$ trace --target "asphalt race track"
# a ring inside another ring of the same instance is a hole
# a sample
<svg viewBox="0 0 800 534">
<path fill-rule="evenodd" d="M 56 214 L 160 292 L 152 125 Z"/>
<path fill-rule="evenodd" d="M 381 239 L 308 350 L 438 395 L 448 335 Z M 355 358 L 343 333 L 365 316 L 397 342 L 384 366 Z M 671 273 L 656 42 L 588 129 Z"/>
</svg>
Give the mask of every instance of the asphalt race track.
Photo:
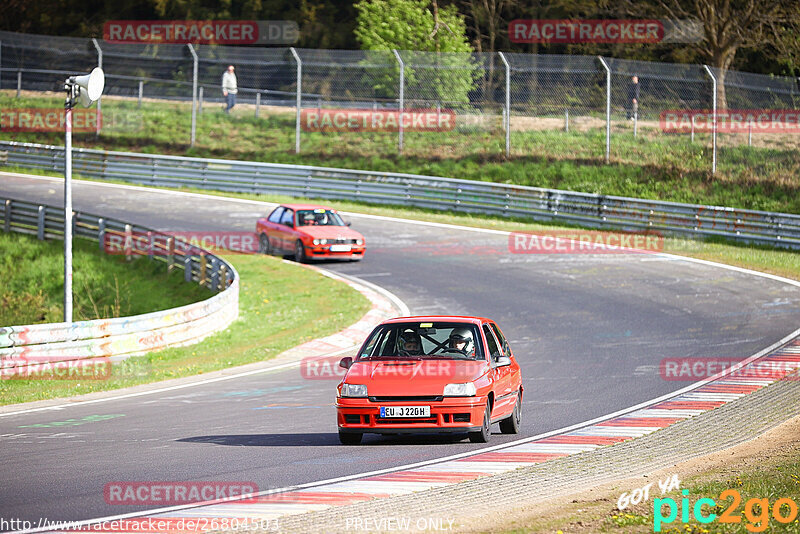
<svg viewBox="0 0 800 534">
<path fill-rule="evenodd" d="M 660 359 L 671 357 L 747 358 L 796 329 L 800 317 L 800 288 L 763 277 L 663 256 L 636 254 L 509 254 L 505 235 L 353 215 L 346 216 L 367 239 L 367 257 L 360 263 L 325 263 L 324 268 L 373 282 L 398 295 L 415 314 L 479 315 L 496 319 L 506 334 L 523 369 L 525 390 L 523 436 L 530 436 L 600 416 L 687 386 L 688 382 L 664 381 L 657 372 Z M 145 396 L 61 409 L 0 417 L 0 458 L 3 482 L 0 486 L 0 516 L 36 521 L 40 518 L 74 520 L 122 514 L 142 509 L 105 504 L 102 487 L 112 481 L 252 481 L 264 490 L 400 465 L 481 448 L 479 444 L 433 437 L 381 437 L 367 434 L 362 447 L 339 446 L 333 404 L 335 381 L 304 380 L 297 368 Z M 267 205 L 74 182 L 74 209 L 114 217 L 163 230 L 253 230 L 256 218 L 268 210 Z M 63 181 L 21 178 L 0 174 L 0 196 L 63 206 Z M 490 445 L 521 438 L 495 433 Z M 49 425 L 69 418 L 86 421 L 74 426 Z"/>
</svg>

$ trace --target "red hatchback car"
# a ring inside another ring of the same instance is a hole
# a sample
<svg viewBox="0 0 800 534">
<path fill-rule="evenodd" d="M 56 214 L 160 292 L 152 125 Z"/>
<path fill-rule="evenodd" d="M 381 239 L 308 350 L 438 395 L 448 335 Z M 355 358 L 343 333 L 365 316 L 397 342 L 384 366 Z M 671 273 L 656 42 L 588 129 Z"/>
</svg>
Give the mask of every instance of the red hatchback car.
<svg viewBox="0 0 800 534">
<path fill-rule="evenodd" d="M 359 444 L 364 433 L 394 434 L 403 433 L 468 433 L 471 442 L 485 442 L 489 440 L 491 424 L 499 422 L 502 433 L 517 434 L 520 428 L 523 390 L 520 367 L 499 327 L 492 320 L 476 317 L 434 316 L 392 318 L 377 326 L 365 341 L 355 358 L 344 357 L 339 365 L 348 370 L 338 387 L 336 402 L 339 437 L 342 444 Z"/>
<path fill-rule="evenodd" d="M 293 254 L 298 263 L 314 259 L 327 259 L 336 258 L 357 261 L 363 258 L 365 251 L 365 240 L 363 235 L 349 227 L 349 222 L 345 223 L 337 211 L 323 206 L 308 204 L 282 204 L 276 208 L 266 217 L 259 218 L 256 225 L 256 232 L 259 237 L 259 249 L 262 254 Z"/>
</svg>

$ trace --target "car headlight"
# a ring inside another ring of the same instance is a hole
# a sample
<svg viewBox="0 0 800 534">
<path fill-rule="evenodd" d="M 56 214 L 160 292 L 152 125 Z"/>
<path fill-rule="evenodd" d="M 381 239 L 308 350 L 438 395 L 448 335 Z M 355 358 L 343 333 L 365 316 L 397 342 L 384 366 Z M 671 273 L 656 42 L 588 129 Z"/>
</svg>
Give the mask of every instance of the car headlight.
<svg viewBox="0 0 800 534">
<path fill-rule="evenodd" d="M 323 245 L 327 244 L 327 239 L 313 239 L 313 244 L 316 245 Z"/>
<path fill-rule="evenodd" d="M 355 242 L 356 245 L 360 246 L 364 244 L 364 243 L 363 239 L 356 239 Z"/>
<path fill-rule="evenodd" d="M 353 384 L 343 383 L 341 389 L 341 397 L 367 397 L 367 386 L 363 384 Z"/>
<path fill-rule="evenodd" d="M 444 389 L 443 396 L 472 396 L 476 395 L 476 388 L 473 382 L 466 383 L 451 383 L 446 385 Z"/>
</svg>

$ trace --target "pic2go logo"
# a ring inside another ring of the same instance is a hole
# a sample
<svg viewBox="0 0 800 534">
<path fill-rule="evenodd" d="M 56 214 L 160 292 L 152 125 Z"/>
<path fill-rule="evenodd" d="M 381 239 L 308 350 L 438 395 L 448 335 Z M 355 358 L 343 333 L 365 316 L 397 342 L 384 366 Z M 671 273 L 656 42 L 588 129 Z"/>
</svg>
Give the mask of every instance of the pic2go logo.
<svg viewBox="0 0 800 534">
<path fill-rule="evenodd" d="M 704 515 L 703 510 L 704 505 L 713 510 L 717 505 L 716 500 L 709 498 L 702 498 L 697 500 L 692 508 L 689 503 L 688 490 L 682 490 L 683 497 L 679 507 L 677 502 L 671 498 L 655 498 L 653 502 L 653 532 L 662 532 L 662 524 L 671 523 L 677 520 L 679 510 L 681 516 L 680 521 L 685 524 L 689 522 L 690 507 L 695 520 L 703 524 L 711 523 L 718 519 L 719 523 L 730 523 L 737 524 L 742 522 L 742 516 L 734 515 L 742 501 L 740 493 L 734 489 L 729 489 L 720 493 L 719 500 L 733 499 L 731 503 L 721 514 L 711 513 Z M 779 523 L 786 524 L 790 523 L 798 517 L 798 505 L 791 498 L 781 498 L 775 501 L 771 508 L 768 498 L 751 498 L 744 504 L 744 516 L 747 520 L 746 529 L 750 532 L 762 532 L 768 529 L 771 518 Z M 669 509 L 666 517 L 662 514 L 665 506 Z"/>
</svg>

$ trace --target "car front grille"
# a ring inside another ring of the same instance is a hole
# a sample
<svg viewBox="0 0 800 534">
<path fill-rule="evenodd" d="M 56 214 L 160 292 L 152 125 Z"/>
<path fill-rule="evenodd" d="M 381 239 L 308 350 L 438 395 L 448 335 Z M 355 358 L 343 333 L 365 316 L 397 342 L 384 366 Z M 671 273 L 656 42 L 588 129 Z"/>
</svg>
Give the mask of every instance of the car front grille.
<svg viewBox="0 0 800 534">
<path fill-rule="evenodd" d="M 377 425 L 378 424 L 436 424 L 438 420 L 434 417 L 430 418 L 392 418 L 392 419 L 376 417 L 375 421 Z"/>
</svg>

